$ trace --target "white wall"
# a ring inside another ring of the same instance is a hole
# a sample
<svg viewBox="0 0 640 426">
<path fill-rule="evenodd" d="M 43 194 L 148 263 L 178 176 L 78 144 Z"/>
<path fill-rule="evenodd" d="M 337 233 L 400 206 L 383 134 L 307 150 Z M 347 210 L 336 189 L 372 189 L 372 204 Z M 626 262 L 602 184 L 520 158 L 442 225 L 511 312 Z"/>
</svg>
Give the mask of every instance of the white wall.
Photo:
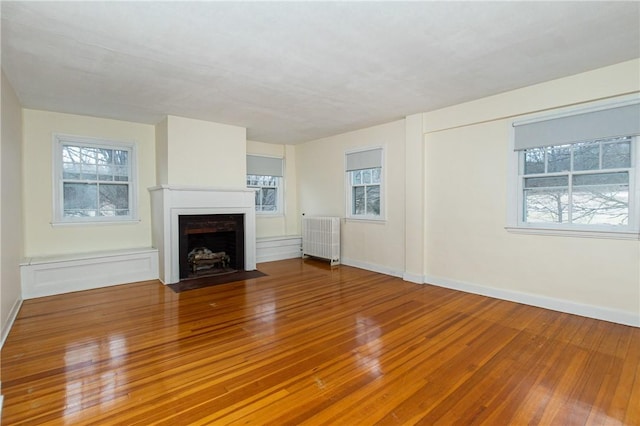
<svg viewBox="0 0 640 426">
<path fill-rule="evenodd" d="M 0 279 L 0 321 L 2 334 L 0 341 L 3 341 L 16 314 L 21 300 L 21 293 L 19 264 L 23 253 L 22 186 L 22 110 L 19 100 L 10 84 L 2 71 L 1 76 L 1 127 L 0 172 Z"/>
<path fill-rule="evenodd" d="M 75 115 L 25 109 L 23 113 L 24 120 L 23 135 L 23 154 L 24 158 L 23 175 L 24 219 L 25 257 L 53 256 L 58 255 L 151 246 L 150 200 L 147 188 L 155 185 L 156 178 L 155 165 L 155 134 L 154 126 L 150 125 Z M 52 226 L 52 145 L 52 137 L 53 133 L 60 133 L 117 140 L 137 141 L 138 181 L 138 203 L 140 222 L 129 224 L 93 224 Z"/>
<path fill-rule="evenodd" d="M 299 221 L 297 205 L 297 189 L 295 146 L 289 145 L 265 143 L 254 141 L 247 141 L 247 154 L 260 155 L 274 157 L 283 158 L 284 162 L 284 211 L 282 215 L 256 215 L 256 233 L 258 238 L 265 237 L 273 237 L 299 234 Z"/>
<path fill-rule="evenodd" d="M 425 259 L 426 281 L 448 286 L 467 287 L 493 294 L 511 296 L 521 300 L 542 300 L 577 311 L 626 320 L 640 325 L 640 242 L 634 241 L 511 234 L 504 229 L 506 224 L 509 145 L 509 126 L 512 120 L 521 115 L 640 91 L 640 61 L 636 60 L 424 114 L 425 148 Z"/>
<path fill-rule="evenodd" d="M 310 217 L 320 215 L 345 217 L 345 151 L 367 147 L 384 146 L 385 164 L 384 170 L 386 201 L 386 222 L 358 221 L 354 220 L 342 221 L 342 262 L 395 275 L 402 275 L 404 270 L 405 213 L 405 120 L 399 120 L 394 122 L 305 143 L 296 146 L 299 210 Z"/>
<path fill-rule="evenodd" d="M 167 136 L 167 142 L 166 158 L 162 152 L 161 161 L 167 160 L 166 179 L 168 184 L 238 189 L 246 187 L 246 129 L 241 127 L 174 116 L 168 116 L 166 128 Z M 159 176 L 163 176 L 165 172 L 161 171 Z"/>
</svg>

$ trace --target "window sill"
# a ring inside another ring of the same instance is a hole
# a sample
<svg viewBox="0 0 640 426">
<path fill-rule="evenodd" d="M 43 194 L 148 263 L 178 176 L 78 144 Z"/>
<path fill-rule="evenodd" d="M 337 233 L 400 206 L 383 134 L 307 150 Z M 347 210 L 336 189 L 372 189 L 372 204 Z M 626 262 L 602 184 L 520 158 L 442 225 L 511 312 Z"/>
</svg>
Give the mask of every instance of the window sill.
<svg viewBox="0 0 640 426">
<path fill-rule="evenodd" d="M 355 217 L 348 217 L 344 219 L 348 222 L 367 223 L 386 224 L 386 219 L 384 218 L 377 218 L 365 217 L 361 218 Z"/>
<path fill-rule="evenodd" d="M 640 232 L 636 231 L 618 231 L 571 229 L 556 229 L 533 227 L 520 227 L 508 226 L 504 228 L 510 233 L 532 235 L 558 236 L 565 237 L 590 238 L 610 239 L 631 240 L 640 240 Z"/>
<path fill-rule="evenodd" d="M 91 221 L 54 221 L 50 223 L 54 227 L 80 226 L 92 226 L 99 225 L 97 226 L 106 225 L 131 225 L 140 223 L 142 221 L 139 219 L 129 219 L 125 220 L 113 220 Z"/>
</svg>

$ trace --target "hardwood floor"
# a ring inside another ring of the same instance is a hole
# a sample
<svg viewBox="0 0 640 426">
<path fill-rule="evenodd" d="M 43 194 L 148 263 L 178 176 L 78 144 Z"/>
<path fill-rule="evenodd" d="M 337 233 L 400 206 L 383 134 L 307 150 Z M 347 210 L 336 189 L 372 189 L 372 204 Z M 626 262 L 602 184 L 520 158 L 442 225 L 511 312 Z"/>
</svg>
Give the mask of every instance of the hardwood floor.
<svg viewBox="0 0 640 426">
<path fill-rule="evenodd" d="M 243 424 L 247 423 L 355 425 L 380 424 L 597 425 L 640 424 L 640 329 L 424 285 L 411 284 L 400 279 L 345 266 L 331 268 L 324 263 L 295 259 L 258 265 L 269 276 L 176 294 L 156 281 L 145 282 L 25 301 L 2 352 L 3 425 L 36 424 Z"/>
</svg>

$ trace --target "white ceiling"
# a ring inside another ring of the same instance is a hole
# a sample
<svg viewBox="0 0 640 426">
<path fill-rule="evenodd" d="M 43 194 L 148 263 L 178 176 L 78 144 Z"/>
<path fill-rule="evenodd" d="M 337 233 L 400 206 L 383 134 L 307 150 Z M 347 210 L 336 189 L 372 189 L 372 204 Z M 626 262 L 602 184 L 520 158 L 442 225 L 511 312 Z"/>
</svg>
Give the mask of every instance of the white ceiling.
<svg viewBox="0 0 640 426">
<path fill-rule="evenodd" d="M 169 114 L 247 127 L 249 139 L 277 143 L 298 143 L 394 120 L 410 114 L 427 111 L 640 57 L 640 2 L 201 2 L 2 2 L 2 67 L 25 107 L 155 124 Z"/>
</svg>

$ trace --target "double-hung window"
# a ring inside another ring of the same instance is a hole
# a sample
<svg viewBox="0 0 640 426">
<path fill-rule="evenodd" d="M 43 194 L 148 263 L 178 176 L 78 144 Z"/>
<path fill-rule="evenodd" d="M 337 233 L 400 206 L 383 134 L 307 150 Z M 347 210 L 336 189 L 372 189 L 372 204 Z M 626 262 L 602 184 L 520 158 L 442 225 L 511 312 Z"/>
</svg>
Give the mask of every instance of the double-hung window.
<svg viewBox="0 0 640 426">
<path fill-rule="evenodd" d="M 604 236 L 637 238 L 640 212 L 640 185 L 638 173 L 639 164 L 640 101 L 629 101 L 552 118 L 514 123 L 514 154 L 517 159 L 517 209 L 513 209 L 517 217 L 516 228 L 535 230 L 579 232 L 586 236 Z"/>
<path fill-rule="evenodd" d="M 374 148 L 365 150 L 350 152 L 346 153 L 345 161 L 346 165 L 347 199 L 346 203 L 347 207 L 347 217 L 354 219 L 363 219 L 380 220 L 384 218 L 383 188 L 383 152 L 382 148 Z"/>
<path fill-rule="evenodd" d="M 284 163 L 282 158 L 269 157 L 253 155 L 247 155 L 247 187 L 255 189 L 256 193 L 255 198 L 256 214 L 277 215 L 282 214 L 283 210 L 283 193 L 282 184 L 284 172 Z"/>
<path fill-rule="evenodd" d="M 54 223 L 95 222 L 116 222 L 136 220 L 136 194 L 135 143 L 119 142 L 64 135 L 54 135 L 54 153 L 53 157 L 54 185 Z"/>
</svg>

